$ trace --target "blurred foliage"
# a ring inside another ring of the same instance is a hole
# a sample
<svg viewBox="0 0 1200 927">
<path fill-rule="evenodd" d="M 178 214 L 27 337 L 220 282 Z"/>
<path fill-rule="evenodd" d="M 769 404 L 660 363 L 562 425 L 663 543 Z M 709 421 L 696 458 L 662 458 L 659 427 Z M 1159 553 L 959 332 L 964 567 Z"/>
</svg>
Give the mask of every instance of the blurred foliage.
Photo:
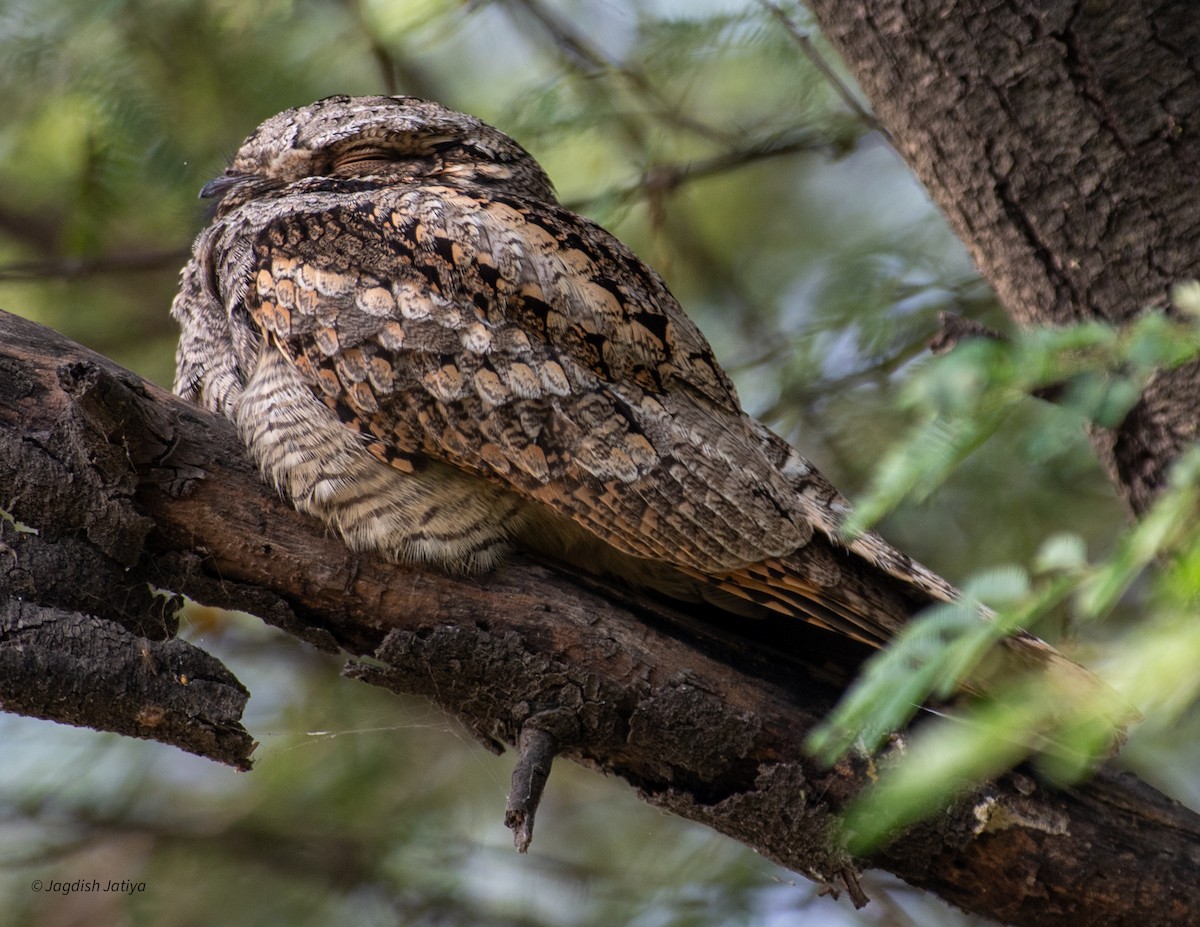
<svg viewBox="0 0 1200 927">
<path fill-rule="evenodd" d="M 982 780 L 1030 757 L 1048 778 L 1072 782 L 1105 757 L 1121 736 L 1117 728 L 1140 721 L 1135 705 L 1146 713 L 1147 728 L 1171 731 L 1200 699 L 1200 631 L 1195 623 L 1200 552 L 1200 453 L 1200 449 L 1176 461 L 1169 486 L 1140 521 L 1119 534 L 1110 553 L 1091 562 L 1083 538 L 1051 527 L 1030 564 L 993 568 L 966 581 L 963 600 L 930 608 L 909 625 L 892 647 L 872 659 L 858 682 L 810 743 L 828 762 L 857 746 L 876 752 L 891 732 L 908 724 L 927 700 L 952 698 L 960 680 L 970 680 L 1001 637 L 1020 629 L 1038 628 L 1052 616 L 1090 636 L 1097 649 L 1090 659 L 1116 687 L 1111 692 L 1052 672 L 1011 679 L 983 700 L 917 726 L 901 762 L 886 765 L 875 787 L 848 816 L 853 848 L 864 852 L 905 824 L 934 811 L 964 783 Z M 901 390 L 901 403 L 920 415 L 922 422 L 883 459 L 848 531 L 860 531 L 904 498 L 929 496 L 957 463 L 995 433 L 1009 415 L 1032 395 L 1042 395 L 1084 425 L 1106 428 L 1122 420 L 1154 373 L 1200 357 L 1200 283 L 1176 288 L 1174 316 L 1150 311 L 1122 331 L 1097 323 L 1023 332 L 1008 340 L 973 338 L 919 371 Z M 1136 600 L 1141 610 L 1136 623 L 1122 628 L 1122 605 Z M 996 609 L 992 623 L 977 620 L 982 602 Z M 1110 622 L 1103 641 L 1092 626 Z"/>
<path fill-rule="evenodd" d="M 1195 590 L 1193 538 L 1177 527 L 1136 543 L 1084 437 L 1084 421 L 1118 413 L 1127 390 L 1162 353 L 1141 360 L 1126 334 L 1084 330 L 967 349 L 931 366 L 924 350 L 945 309 L 1007 330 L 994 298 L 860 102 L 800 6 L 739 0 L 473 0 L 0 0 L 0 307 L 38 319 L 163 384 L 171 382 L 175 333 L 167 311 L 190 240 L 205 220 L 196 194 L 262 118 L 333 93 L 412 92 L 479 115 L 518 138 L 546 166 L 564 201 L 600 220 L 662 272 L 736 378 L 746 406 L 787 437 L 853 497 L 876 475 L 884 534 L 956 581 L 997 564 L 1019 564 L 1006 608 L 1022 609 L 1065 577 L 1074 584 L 1039 631 L 1060 638 L 1086 583 L 1112 576 L 1103 611 L 1138 611 L 1146 629 L 1106 624 L 1088 645 L 1099 659 L 1123 647 L 1143 661 L 1143 677 L 1113 676 L 1145 709 L 1196 729 L 1189 689 L 1151 692 L 1155 666 L 1194 657 L 1167 645 L 1171 621 L 1182 621 Z M 888 879 L 870 876 L 871 907 L 854 913 L 720 837 L 641 806 L 625 786 L 558 764 L 530 857 L 513 855 L 501 821 L 510 759 L 491 757 L 433 711 L 338 679 L 330 662 L 247 620 L 195 609 L 190 636 L 228 661 L 254 692 L 248 723 L 263 741 L 255 773 L 242 777 L 160 747 L 4 717 L 5 769 L 0 774 L 0 927 L 19 924 L 590 924 L 685 925 L 781 923 L 802 913 L 826 924 L 966 924 L 972 920 Z M 1125 752 L 1125 760 L 1184 799 L 1198 800 L 1196 737 L 1169 736 L 1149 723 Z M 145 892 L 63 895 L 31 892 L 32 879 L 144 880 Z M 1069 369 L 1079 386 L 1065 406 L 1023 398 L 1047 373 Z M 1141 582 L 1147 551 L 1173 553 L 1172 570 Z M 920 436 L 876 466 L 907 428 Z"/>
</svg>

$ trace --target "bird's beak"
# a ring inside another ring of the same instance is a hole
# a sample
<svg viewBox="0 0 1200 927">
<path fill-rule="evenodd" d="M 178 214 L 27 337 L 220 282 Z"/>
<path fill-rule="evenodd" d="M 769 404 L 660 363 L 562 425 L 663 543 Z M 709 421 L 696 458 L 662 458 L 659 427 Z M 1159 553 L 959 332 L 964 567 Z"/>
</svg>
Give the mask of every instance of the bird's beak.
<svg viewBox="0 0 1200 927">
<path fill-rule="evenodd" d="M 233 189 L 243 183 L 255 179 L 257 175 L 226 172 L 205 184 L 201 189 L 199 195 L 203 199 L 215 199 L 218 204 Z"/>
</svg>

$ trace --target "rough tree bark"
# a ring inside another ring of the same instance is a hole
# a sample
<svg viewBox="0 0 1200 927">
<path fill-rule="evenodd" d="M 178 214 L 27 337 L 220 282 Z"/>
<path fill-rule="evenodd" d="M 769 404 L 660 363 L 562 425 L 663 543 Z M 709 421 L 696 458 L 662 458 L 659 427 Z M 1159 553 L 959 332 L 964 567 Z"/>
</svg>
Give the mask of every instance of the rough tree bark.
<svg viewBox="0 0 1200 927">
<path fill-rule="evenodd" d="M 1170 286 L 1200 276 L 1196 243 L 1200 238 L 1200 17 L 1189 0 L 859 0 L 810 0 L 809 7 L 852 70 L 899 149 L 945 214 L 1014 319 L 1021 324 L 1062 324 L 1092 318 L 1120 324 L 1150 307 L 1164 307 Z M 1120 427 L 1092 435 L 1098 454 L 1136 515 L 1146 510 L 1182 449 L 1195 442 L 1200 426 L 1200 363 L 1158 375 Z"/>
</svg>

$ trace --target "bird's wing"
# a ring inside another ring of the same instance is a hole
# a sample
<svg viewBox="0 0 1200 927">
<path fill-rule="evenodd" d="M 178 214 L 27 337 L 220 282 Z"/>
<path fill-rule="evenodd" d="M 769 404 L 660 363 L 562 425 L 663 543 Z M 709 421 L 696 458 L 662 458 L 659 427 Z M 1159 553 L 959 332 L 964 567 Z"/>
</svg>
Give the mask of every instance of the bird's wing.
<svg viewBox="0 0 1200 927">
<path fill-rule="evenodd" d="M 405 472 L 432 458 L 547 506 L 622 553 L 660 564 L 696 581 L 709 597 L 727 607 L 792 615 L 874 646 L 883 646 L 921 606 L 957 595 L 952 587 L 870 533 L 846 543 L 839 532 L 847 502 L 806 460 L 744 412 L 708 344 L 654 272 L 602 228 L 557 207 L 438 186 L 345 197 L 281 215 L 264 226 L 251 244 L 251 274 L 242 299 L 260 329 L 319 397 L 379 460 Z"/>
<path fill-rule="evenodd" d="M 771 463 L 708 345 L 653 271 L 602 229 L 561 209 L 492 196 L 485 199 L 446 186 L 391 190 L 308 214 L 290 213 L 263 228 L 252 245 L 252 275 L 244 302 L 262 330 L 346 425 L 363 433 L 373 454 L 401 470 L 419 465 L 421 457 L 443 461 L 546 505 L 628 555 L 665 561 L 705 573 L 729 570 L 803 547 L 813 530 L 788 501 L 794 490 Z"/>
<path fill-rule="evenodd" d="M 716 601 L 789 614 L 877 647 L 885 644 L 920 606 L 957 596 L 950 585 L 870 533 L 844 543 L 839 530 L 847 502 L 806 460 L 744 412 L 708 344 L 653 271 L 605 230 L 559 207 L 427 185 L 324 200 L 283 214 L 264 225 L 250 244 L 250 271 L 241 300 L 270 345 L 281 352 L 312 390 L 380 461 L 405 472 L 437 460 L 545 505 L 624 554 L 660 563 L 701 584 Z M 1019 657 L 1084 672 L 1035 637 L 1019 634 L 1005 642 Z"/>
</svg>

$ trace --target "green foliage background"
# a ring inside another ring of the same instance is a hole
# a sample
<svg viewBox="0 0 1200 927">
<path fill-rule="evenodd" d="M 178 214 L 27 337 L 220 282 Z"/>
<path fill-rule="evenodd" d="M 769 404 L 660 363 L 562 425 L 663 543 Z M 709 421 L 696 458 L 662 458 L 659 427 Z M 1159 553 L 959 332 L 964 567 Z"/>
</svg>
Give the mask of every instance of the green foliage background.
<svg viewBox="0 0 1200 927">
<path fill-rule="evenodd" d="M 603 222 L 663 273 L 736 378 L 746 406 L 786 436 L 853 497 L 862 498 L 874 474 L 884 534 L 955 582 L 998 565 L 1017 564 L 1018 584 L 1001 584 L 999 604 L 1024 602 L 1057 575 L 1072 578 L 1058 606 L 1119 561 L 1127 565 L 1101 610 L 1115 621 L 1082 635 L 1066 620 L 1080 609 L 1049 607 L 1041 633 L 1078 640 L 1082 653 L 1113 661 L 1105 640 L 1137 648 L 1142 668 L 1172 640 L 1169 622 L 1139 633 L 1128 619 L 1159 613 L 1183 625 L 1196 595 L 1191 540 L 1182 526 L 1152 551 L 1169 550 L 1183 566 L 1164 581 L 1144 579 L 1145 544 L 1131 555 L 1123 515 L 1084 438 L 1084 426 L 1122 396 L 1105 371 L 1139 369 L 1120 345 L 1092 360 L 1092 382 L 1064 360 L 1078 345 L 1051 350 L 1047 370 L 1072 374 L 1080 399 L 1056 406 L 1023 397 L 1037 377 L 1001 381 L 1002 402 L 984 388 L 1005 369 L 1028 370 L 1030 354 L 975 356 L 931 366 L 924 349 L 945 309 L 1005 328 L 1002 312 L 935 210 L 852 95 L 801 7 L 736 0 L 608 0 L 343 0 L 0 0 L 0 306 L 57 328 L 158 382 L 171 383 L 175 332 L 167 311 L 190 240 L 205 219 L 196 195 L 261 118 L 332 93 L 412 92 L 479 115 L 518 138 L 547 168 L 565 202 Z M 338 678 L 336 664 L 244 617 L 192 610 L 186 635 L 225 658 L 254 692 L 248 724 L 262 742 L 253 774 L 241 776 L 164 748 L 10 717 L 0 718 L 0 925 L 261 924 L 697 925 L 778 923 L 958 925 L 972 920 L 881 875 L 867 878 L 874 905 L 857 914 L 719 836 L 643 807 L 624 785 L 559 764 L 529 857 L 516 857 L 500 820 L 511 759 L 491 757 L 437 712 Z M 1192 693 L 1135 679 L 1128 686 L 1160 721 L 1135 735 L 1121 760 L 1193 804 L 1200 802 Z M 32 881 L 91 879 L 146 883 L 144 892 L 65 894 L 32 891 Z M 936 470 L 919 502 L 905 491 Z M 1138 667 L 1115 660 L 1116 676 L 1128 682 Z M 1165 347 L 1150 362 L 1173 362 Z"/>
</svg>

